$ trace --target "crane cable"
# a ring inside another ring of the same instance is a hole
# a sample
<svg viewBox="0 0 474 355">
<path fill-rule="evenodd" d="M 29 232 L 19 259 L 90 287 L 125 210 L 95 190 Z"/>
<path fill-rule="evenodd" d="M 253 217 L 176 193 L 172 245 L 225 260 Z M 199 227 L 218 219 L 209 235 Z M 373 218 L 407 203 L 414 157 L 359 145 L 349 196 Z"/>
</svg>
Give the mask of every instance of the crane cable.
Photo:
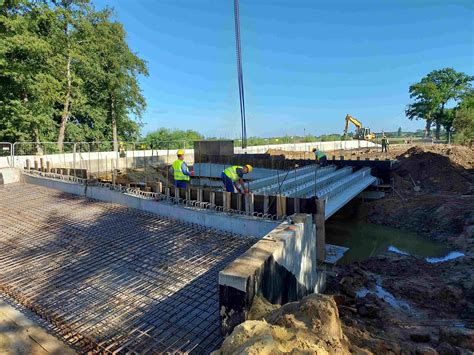
<svg viewBox="0 0 474 355">
<path fill-rule="evenodd" d="M 241 121 L 241 125 L 242 133 L 241 131 L 242 144 L 242 148 L 246 148 L 247 146 L 246 120 L 245 109 L 244 86 L 243 81 L 242 58 L 241 50 L 240 31 L 239 0 L 234 0 L 234 11 L 235 33 L 236 46 L 237 68 L 237 72 L 239 91 L 240 107 Z"/>
</svg>

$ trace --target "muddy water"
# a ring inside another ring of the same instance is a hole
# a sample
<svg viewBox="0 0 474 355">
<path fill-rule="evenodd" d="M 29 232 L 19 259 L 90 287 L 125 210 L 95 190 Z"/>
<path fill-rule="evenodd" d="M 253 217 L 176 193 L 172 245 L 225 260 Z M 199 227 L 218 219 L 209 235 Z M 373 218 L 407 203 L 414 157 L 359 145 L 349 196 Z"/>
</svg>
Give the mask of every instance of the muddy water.
<svg viewBox="0 0 474 355">
<path fill-rule="evenodd" d="M 345 264 L 357 261 L 361 261 L 385 251 L 390 250 L 397 252 L 425 258 L 442 257 L 450 252 L 446 246 L 416 234 L 393 228 L 362 222 L 358 222 L 348 221 L 344 219 L 338 219 L 333 221 L 329 220 L 326 224 L 326 239 L 327 243 L 348 247 L 349 249 L 338 264 Z"/>
</svg>

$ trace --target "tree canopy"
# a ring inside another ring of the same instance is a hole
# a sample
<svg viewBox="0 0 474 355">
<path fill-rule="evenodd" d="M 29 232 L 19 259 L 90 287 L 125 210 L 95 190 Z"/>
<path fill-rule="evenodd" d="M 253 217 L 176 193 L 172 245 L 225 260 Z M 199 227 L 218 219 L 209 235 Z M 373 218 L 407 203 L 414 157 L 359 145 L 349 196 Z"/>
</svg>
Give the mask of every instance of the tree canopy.
<svg viewBox="0 0 474 355">
<path fill-rule="evenodd" d="M 165 128 L 161 128 L 149 133 L 145 136 L 143 140 L 148 147 L 155 149 L 166 149 L 189 148 L 193 148 L 193 142 L 199 140 L 203 140 L 204 136 L 197 132 L 192 130 L 173 130 Z"/>
<path fill-rule="evenodd" d="M 474 141 L 474 90 L 471 90 L 464 98 L 455 110 L 452 124 L 454 129 L 455 135 L 455 142 L 463 144 L 472 144 Z"/>
<path fill-rule="evenodd" d="M 414 101 L 406 107 L 406 114 L 409 119 L 422 119 L 426 121 L 426 131 L 429 136 L 432 124 L 436 126 L 436 138 L 439 139 L 442 124 L 449 133 L 455 113 L 446 106 L 453 102 L 453 106 L 461 101 L 471 89 L 471 83 L 474 79 L 474 77 L 461 72 L 457 72 L 451 68 L 445 68 L 440 70 L 435 70 L 426 75 L 421 81 L 410 86 L 409 90 L 410 96 Z"/>
<path fill-rule="evenodd" d="M 97 11 L 89 0 L 46 0 L 42 1 L 11 0 L 0 3 L 0 141 L 56 141 L 60 151 L 64 141 L 83 141 L 94 142 L 106 140 L 134 139 L 139 136 L 140 118 L 146 104 L 138 83 L 138 76 L 148 74 L 145 62 L 132 52 L 126 42 L 126 33 L 120 23 L 114 21 L 111 9 Z"/>
</svg>

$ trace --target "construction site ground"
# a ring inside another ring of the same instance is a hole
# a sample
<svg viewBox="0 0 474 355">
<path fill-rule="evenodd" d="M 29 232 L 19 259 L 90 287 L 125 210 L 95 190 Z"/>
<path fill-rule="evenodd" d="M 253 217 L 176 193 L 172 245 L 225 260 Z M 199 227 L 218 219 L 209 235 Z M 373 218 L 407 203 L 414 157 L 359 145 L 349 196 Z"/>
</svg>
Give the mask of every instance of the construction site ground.
<svg viewBox="0 0 474 355">
<path fill-rule="evenodd" d="M 472 148 L 457 145 L 435 144 L 414 145 L 400 144 L 395 145 L 389 145 L 388 152 L 382 152 L 381 147 L 371 148 L 364 148 L 344 151 L 342 150 L 332 150 L 324 151 L 330 160 L 334 155 L 338 160 L 341 155 L 348 159 L 357 159 L 358 156 L 361 159 L 369 158 L 370 159 L 396 159 L 404 154 L 411 148 L 421 149 L 425 152 L 429 152 L 441 156 L 449 157 L 450 161 L 467 169 L 474 169 L 474 160 Z M 308 159 L 315 160 L 314 153 L 310 152 L 287 151 L 270 149 L 266 152 L 271 155 L 283 155 L 288 159 Z"/>
<path fill-rule="evenodd" d="M 473 354 L 474 347 L 474 151 L 468 147 L 449 145 L 410 146 L 391 147 L 388 156 L 401 162 L 393 173 L 395 192 L 388 193 L 384 199 L 373 201 L 354 201 L 338 213 L 338 223 L 357 220 L 390 226 L 423 235 L 444 244 L 450 250 L 457 253 L 458 258 L 435 263 L 415 255 L 409 255 L 403 251 L 388 251 L 363 261 L 335 267 L 329 276 L 326 293 L 335 300 L 337 307 L 336 320 L 327 314 L 332 302 L 322 299 L 306 300 L 286 307 L 283 313 L 271 305 L 264 306 L 256 319 L 266 319 L 242 324 L 224 343 L 221 353 L 238 353 L 260 349 L 259 354 L 269 354 L 287 350 L 289 342 L 302 351 L 311 347 L 334 354 L 344 353 L 369 354 L 437 354 L 450 355 Z M 380 158 L 380 151 L 366 152 Z"/>
<path fill-rule="evenodd" d="M 255 238 L 230 234 L 176 221 L 118 205 L 89 200 L 47 188 L 26 184 L 6 185 L 0 191 L 0 293 L 35 313 L 50 324 L 56 335 L 79 352 L 96 351 L 104 353 L 133 353 L 181 352 L 206 353 L 219 347 L 221 342 L 217 285 L 219 271 L 256 242 Z"/>
</svg>

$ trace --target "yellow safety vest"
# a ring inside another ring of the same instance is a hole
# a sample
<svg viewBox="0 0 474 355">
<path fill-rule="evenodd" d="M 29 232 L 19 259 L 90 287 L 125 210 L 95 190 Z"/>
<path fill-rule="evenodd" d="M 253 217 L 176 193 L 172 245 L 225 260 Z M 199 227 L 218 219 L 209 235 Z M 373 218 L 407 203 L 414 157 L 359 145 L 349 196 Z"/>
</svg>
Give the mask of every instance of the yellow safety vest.
<svg viewBox="0 0 474 355">
<path fill-rule="evenodd" d="M 190 179 L 190 177 L 186 175 L 182 172 L 182 167 L 183 161 L 179 159 L 172 164 L 172 166 L 174 173 L 174 179 L 175 181 L 179 180 L 184 181 L 189 181 Z"/>
<path fill-rule="evenodd" d="M 236 182 L 239 178 L 237 171 L 238 168 L 242 169 L 244 167 L 240 166 L 232 166 L 230 167 L 229 167 L 224 170 L 224 174 L 231 179 L 232 182 Z"/>
</svg>

